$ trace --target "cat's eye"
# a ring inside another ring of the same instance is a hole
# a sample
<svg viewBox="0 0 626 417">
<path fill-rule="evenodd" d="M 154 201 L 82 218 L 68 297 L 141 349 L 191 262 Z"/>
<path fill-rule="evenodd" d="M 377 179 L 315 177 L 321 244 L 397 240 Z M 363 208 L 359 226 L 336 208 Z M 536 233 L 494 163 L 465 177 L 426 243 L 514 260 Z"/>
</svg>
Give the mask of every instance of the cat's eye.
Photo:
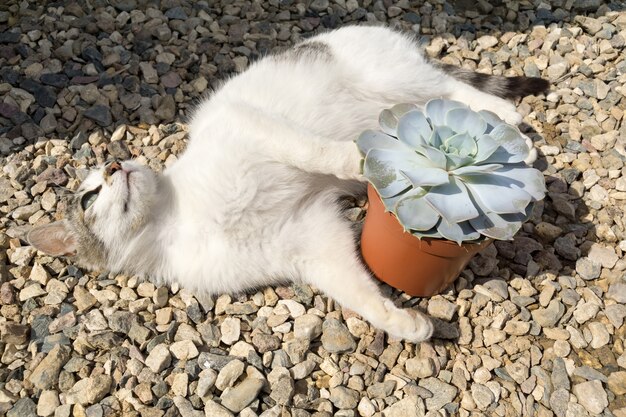
<svg viewBox="0 0 626 417">
<path fill-rule="evenodd" d="M 101 189 L 101 186 L 99 186 L 93 190 L 86 192 L 82 197 L 80 201 L 81 206 L 84 211 L 86 211 L 96 200 L 98 196 Z"/>
</svg>

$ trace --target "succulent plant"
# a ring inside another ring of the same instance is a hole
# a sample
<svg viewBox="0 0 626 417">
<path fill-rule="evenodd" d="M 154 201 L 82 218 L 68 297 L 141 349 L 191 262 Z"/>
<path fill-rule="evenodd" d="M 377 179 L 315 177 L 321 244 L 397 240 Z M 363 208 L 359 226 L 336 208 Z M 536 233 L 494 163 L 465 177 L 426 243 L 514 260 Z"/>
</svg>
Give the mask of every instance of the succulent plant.
<svg viewBox="0 0 626 417">
<path fill-rule="evenodd" d="M 531 150 L 523 136 L 517 128 L 507 124 L 489 111 L 474 111 L 464 104 L 450 100 L 436 99 L 428 102 L 423 111 L 410 104 L 400 104 L 382 112 L 379 119 L 381 131 L 368 130 L 362 133 L 356 141 L 360 151 L 364 157 L 363 174 L 376 189 L 388 211 L 393 212 L 403 227 L 418 237 L 444 238 L 457 242 L 482 240 L 486 237 L 504 240 L 511 239 L 528 217 L 534 202 L 543 199 L 546 191 L 542 172 L 527 166 L 524 162 Z"/>
</svg>

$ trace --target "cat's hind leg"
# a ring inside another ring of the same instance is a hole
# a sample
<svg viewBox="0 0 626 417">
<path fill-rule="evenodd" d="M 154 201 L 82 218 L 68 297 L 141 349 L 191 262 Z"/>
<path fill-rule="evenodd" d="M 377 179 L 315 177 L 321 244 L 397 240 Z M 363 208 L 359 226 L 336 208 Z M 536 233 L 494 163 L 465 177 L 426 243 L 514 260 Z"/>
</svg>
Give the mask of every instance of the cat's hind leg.
<svg viewBox="0 0 626 417">
<path fill-rule="evenodd" d="M 433 327 L 428 317 L 414 310 L 397 308 L 392 301 L 382 296 L 377 285 L 358 257 L 352 229 L 348 222 L 338 218 L 335 212 L 333 219 L 327 218 L 314 229 L 315 233 L 308 234 L 306 246 L 300 253 L 295 263 L 300 279 L 316 287 L 335 300 L 343 307 L 351 309 L 361 316 L 375 327 L 385 331 L 393 337 L 417 343 L 428 339 L 432 335 Z M 321 226 L 324 230 L 320 231 Z"/>
<path fill-rule="evenodd" d="M 396 307 L 392 301 L 383 297 L 371 276 L 360 262 L 352 249 L 351 254 L 346 251 L 342 253 L 329 247 L 321 259 L 309 260 L 303 273 L 305 281 L 314 286 L 336 301 L 343 307 L 348 308 L 361 316 L 375 327 L 383 330 L 393 337 L 417 343 L 429 339 L 433 331 L 432 323 L 426 316 L 414 310 L 407 310 Z"/>
<path fill-rule="evenodd" d="M 384 109 L 395 104 L 408 102 L 423 105 L 430 99 L 441 98 L 453 99 L 465 103 L 475 110 L 490 110 L 509 123 L 519 124 L 521 117 L 517 112 L 514 103 L 506 99 L 530 94 L 544 90 L 547 86 L 543 80 L 521 77 L 509 78 L 476 73 L 472 71 L 437 62 L 425 56 L 412 36 L 381 27 L 349 27 L 315 37 L 319 41 L 328 44 L 338 67 L 342 69 L 345 84 L 350 85 L 353 91 L 358 91 L 361 96 L 381 103 Z"/>
</svg>

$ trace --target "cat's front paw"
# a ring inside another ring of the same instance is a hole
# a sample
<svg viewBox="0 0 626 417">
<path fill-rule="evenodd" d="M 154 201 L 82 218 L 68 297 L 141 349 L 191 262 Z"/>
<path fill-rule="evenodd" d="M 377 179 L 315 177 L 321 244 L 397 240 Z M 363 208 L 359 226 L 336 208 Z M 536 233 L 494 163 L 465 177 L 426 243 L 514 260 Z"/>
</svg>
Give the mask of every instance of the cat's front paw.
<svg viewBox="0 0 626 417">
<path fill-rule="evenodd" d="M 390 316 L 388 320 L 388 324 L 386 330 L 388 334 L 394 337 L 412 342 L 417 343 L 427 340 L 432 336 L 434 329 L 432 322 L 427 316 L 417 311 L 408 309 L 399 309 L 394 307 L 394 310 L 390 311 Z"/>
<path fill-rule="evenodd" d="M 357 146 L 354 142 L 341 142 L 342 151 L 341 154 L 342 158 L 341 162 L 341 166 L 336 175 L 338 178 L 346 180 L 356 180 L 364 182 L 366 180 L 362 173 L 362 168 L 361 163 L 363 158 Z"/>
</svg>

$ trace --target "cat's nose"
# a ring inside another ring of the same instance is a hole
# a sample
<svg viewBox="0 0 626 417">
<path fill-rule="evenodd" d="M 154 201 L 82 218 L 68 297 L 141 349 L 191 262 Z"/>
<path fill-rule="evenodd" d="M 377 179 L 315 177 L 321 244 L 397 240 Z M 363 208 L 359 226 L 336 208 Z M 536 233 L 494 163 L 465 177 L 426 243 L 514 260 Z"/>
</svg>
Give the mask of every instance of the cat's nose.
<svg viewBox="0 0 626 417">
<path fill-rule="evenodd" d="M 106 165 L 105 168 L 105 172 L 108 177 L 112 175 L 116 172 L 122 170 L 122 166 L 121 165 L 118 161 L 114 160 Z"/>
</svg>

